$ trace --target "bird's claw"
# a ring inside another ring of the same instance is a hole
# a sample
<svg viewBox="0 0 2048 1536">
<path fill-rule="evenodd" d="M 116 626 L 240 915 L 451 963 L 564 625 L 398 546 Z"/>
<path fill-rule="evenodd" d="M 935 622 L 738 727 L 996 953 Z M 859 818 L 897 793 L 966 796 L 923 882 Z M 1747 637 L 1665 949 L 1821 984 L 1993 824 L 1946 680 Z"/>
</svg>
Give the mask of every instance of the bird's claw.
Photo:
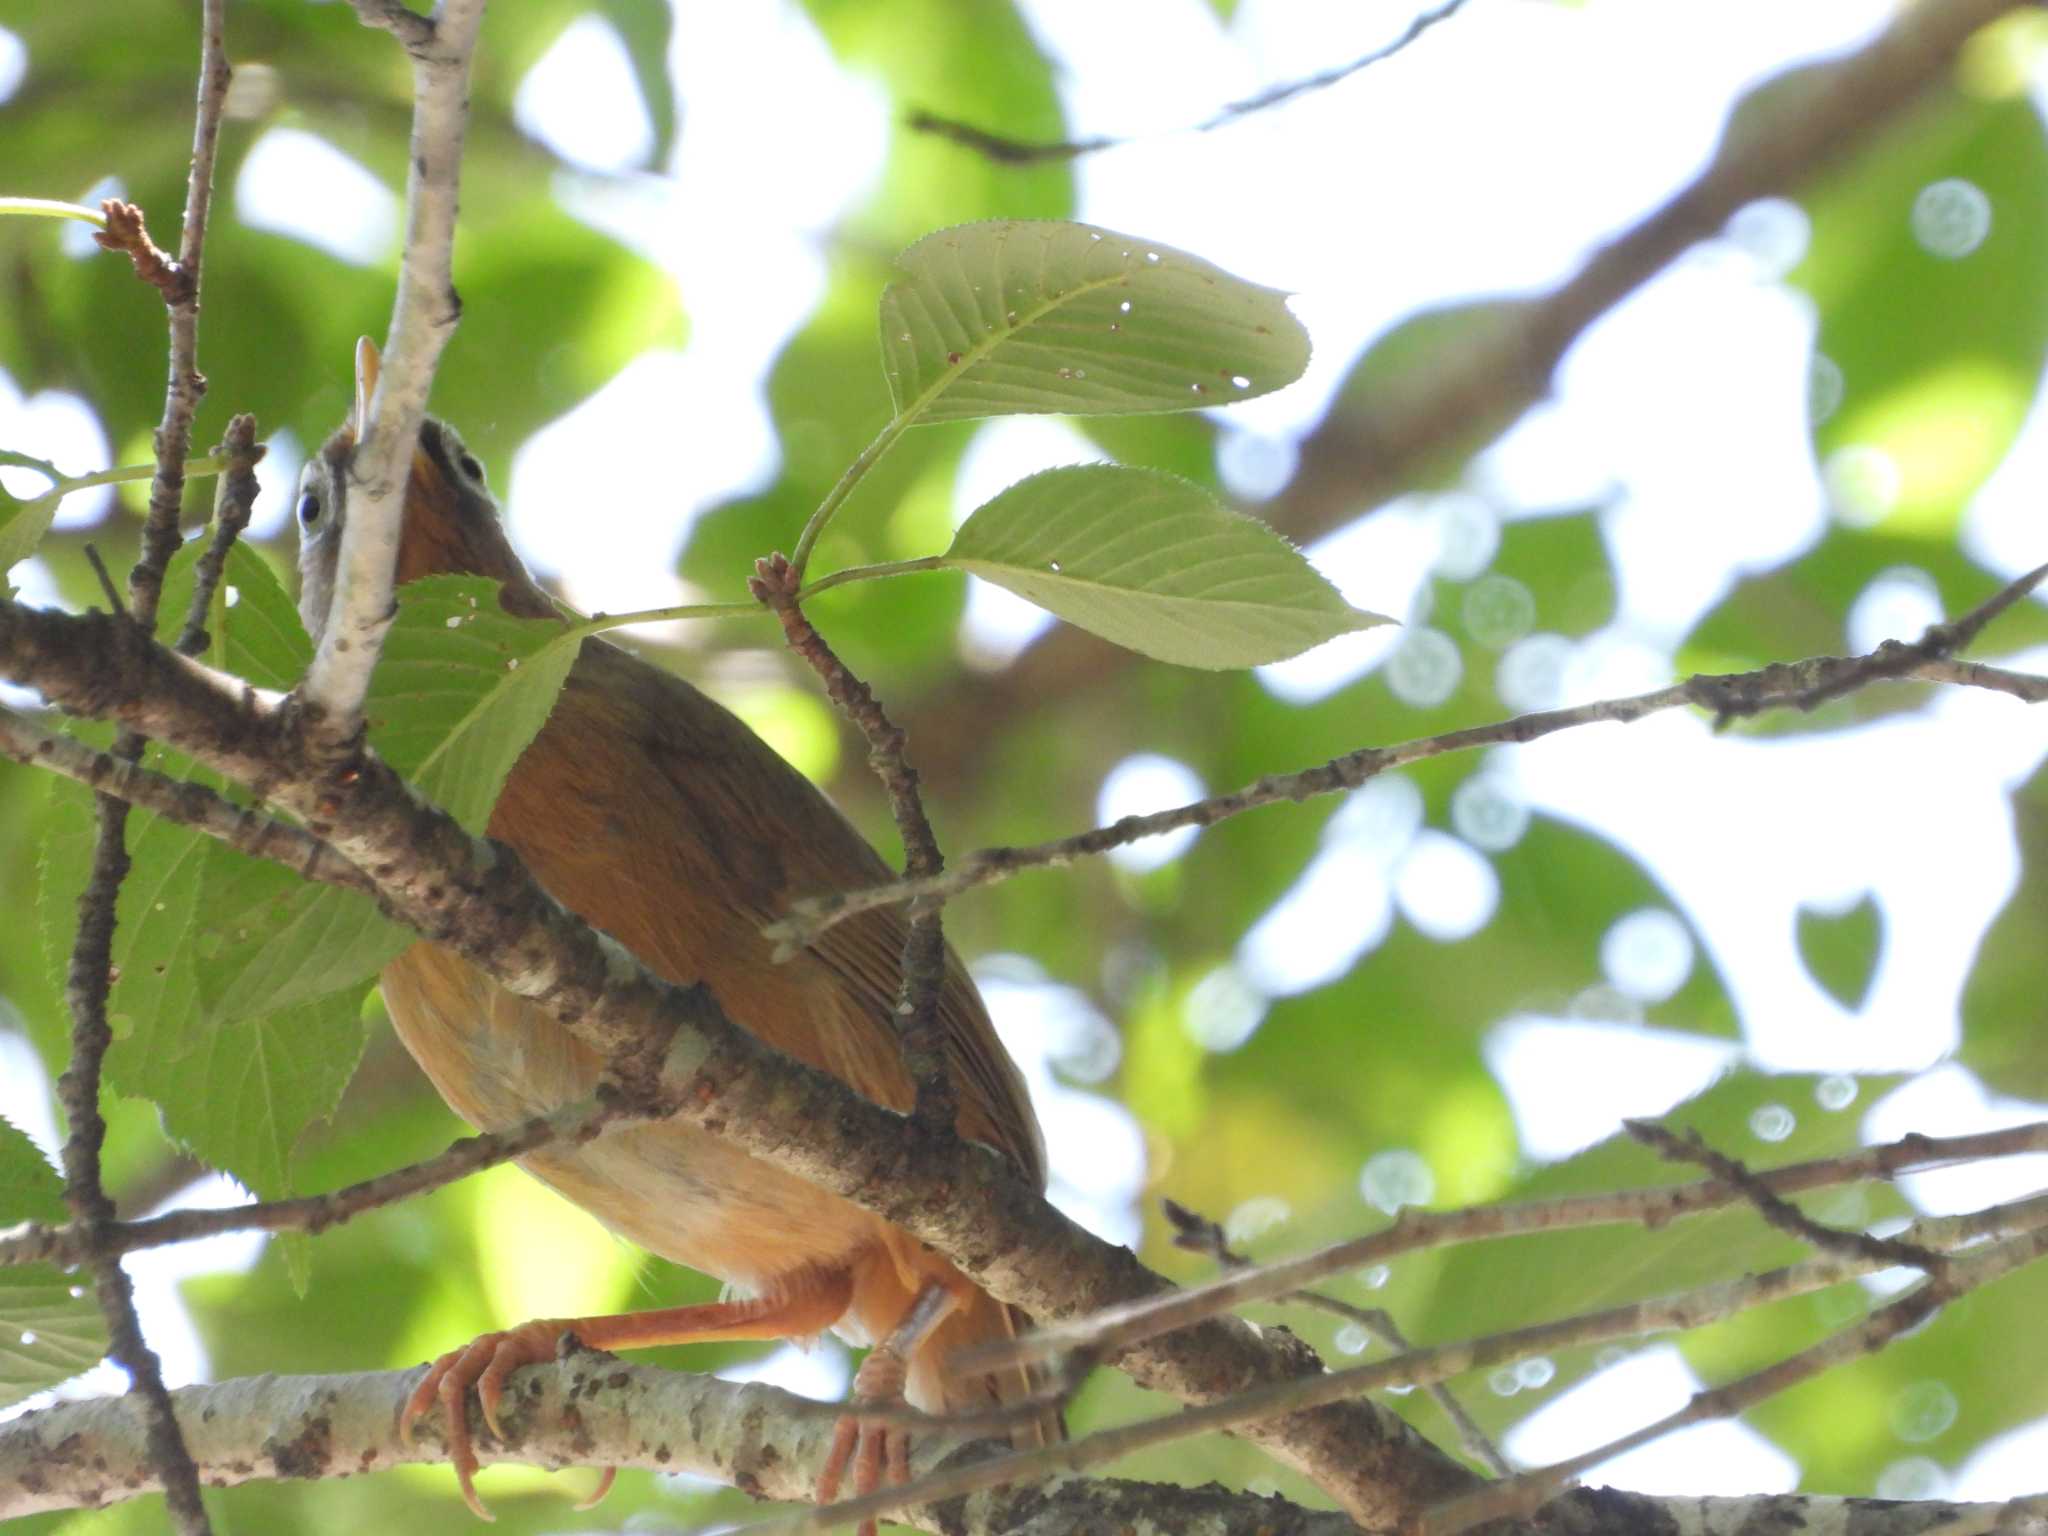
<svg viewBox="0 0 2048 1536">
<path fill-rule="evenodd" d="M 420 1421 L 438 1405 L 442 1411 L 448 1451 L 464 1501 L 477 1518 L 489 1522 L 495 1518 L 476 1491 L 473 1479 L 479 1468 L 466 1410 L 466 1397 L 473 1386 L 486 1427 L 498 1441 L 507 1440 L 500 1414 L 509 1375 L 523 1366 L 553 1361 L 568 1324 L 543 1318 L 514 1329 L 482 1335 L 462 1349 L 448 1352 L 432 1363 L 401 1409 L 398 1426 L 400 1441 L 410 1444 Z M 596 1491 L 577 1508 L 592 1508 L 611 1488 L 616 1469 L 608 1468 Z"/>
<path fill-rule="evenodd" d="M 865 1420 L 859 1410 L 864 1406 L 901 1406 L 907 1370 L 901 1357 L 883 1345 L 869 1353 L 854 1379 L 850 1408 L 835 1421 L 833 1439 L 817 1480 L 816 1501 L 823 1506 L 836 1501 L 849 1464 L 853 1471 L 851 1497 L 863 1497 L 885 1486 L 898 1487 L 910 1482 L 909 1460 L 910 1434 L 906 1426 Z M 876 1536 L 877 1522 L 872 1518 L 862 1522 L 856 1536 Z"/>
</svg>

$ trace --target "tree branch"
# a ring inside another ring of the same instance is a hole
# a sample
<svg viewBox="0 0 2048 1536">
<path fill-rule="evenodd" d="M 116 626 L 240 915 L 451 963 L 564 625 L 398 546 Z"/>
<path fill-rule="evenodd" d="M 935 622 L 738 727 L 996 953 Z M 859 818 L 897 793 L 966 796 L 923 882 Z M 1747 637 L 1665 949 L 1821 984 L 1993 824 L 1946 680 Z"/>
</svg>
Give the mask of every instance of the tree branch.
<svg viewBox="0 0 2048 1536">
<path fill-rule="evenodd" d="M 833 651 L 797 603 L 802 579 L 779 553 L 759 561 L 749 591 L 778 617 L 790 649 L 816 670 L 833 702 L 869 743 L 869 763 L 884 786 L 905 851 L 904 876 L 927 879 L 943 872 L 945 862 L 920 796 L 917 772 L 908 760 L 906 732 L 892 722 L 871 689 Z M 914 906 L 903 945 L 896 1024 L 907 1067 L 915 1084 L 914 1117 L 927 1125 L 952 1126 L 957 1117 L 957 1100 L 937 1007 L 947 961 L 939 903 Z"/>
<path fill-rule="evenodd" d="M 1435 757 L 1500 745 L 1521 745 L 1597 722 L 1626 724 L 1673 708 L 1692 706 L 1712 711 L 1718 724 L 1779 709 L 1808 710 L 1879 681 L 1911 680 L 1984 687 L 2032 702 L 2048 699 L 2048 679 L 1955 663 L 1946 650 L 1977 633 L 1972 614 L 1954 625 L 1935 626 L 1919 643 L 1885 642 L 1870 653 L 1852 657 L 1815 657 L 1735 674 L 1701 674 L 1653 692 L 1533 713 L 1385 747 L 1362 747 L 1310 769 L 1264 776 L 1237 790 L 1033 845 L 988 847 L 965 854 L 945 873 L 799 900 L 763 931 L 784 951 L 812 944 L 829 928 L 863 912 L 908 901 L 939 903 L 1030 869 L 1053 868 L 1181 828 L 1207 828 L 1251 810 L 1349 791 L 1384 772 Z M 2007 604 L 2048 576 L 2048 565 L 2008 585 L 1983 607 Z"/>
<path fill-rule="evenodd" d="M 394 612 L 394 578 L 405 485 L 438 358 L 460 317 L 461 303 L 452 281 L 452 254 L 471 65 L 485 0 L 441 0 L 431 21 L 390 0 L 352 0 L 363 23 L 389 31 L 403 44 L 414 68 L 414 111 L 407 186 L 408 221 L 393 316 L 366 421 L 348 472 L 349 488 L 332 609 L 300 694 L 307 708 L 308 744 L 324 768 L 339 768 L 360 745 L 363 701 Z"/>
<path fill-rule="evenodd" d="M 1221 1311 L 1280 1297 L 1326 1277 L 1413 1253 L 1470 1241 L 1608 1225 L 1641 1225 L 1654 1231 L 1686 1216 L 1748 1201 L 1749 1193 L 1718 1178 L 1689 1183 L 1438 1212 L 1404 1208 L 1387 1228 L 1307 1254 L 1261 1266 L 1072 1323 L 1043 1327 L 1010 1345 L 983 1348 L 961 1363 L 981 1370 L 1073 1352 L 1111 1353 Z M 1976 1160 L 2048 1152 L 2048 1120 L 1968 1136 L 1933 1138 L 1919 1135 L 1838 1157 L 1753 1173 L 1755 1185 L 1781 1197 L 1868 1178 L 1892 1179 L 1904 1173 Z"/>
<path fill-rule="evenodd" d="M 561 1468 L 598 1462 L 670 1473 L 690 1473 L 737 1486 L 757 1498 L 808 1503 L 839 1411 L 768 1387 L 624 1364 L 612 1356 L 576 1349 L 554 1365 L 524 1370 L 507 1402 L 503 1445 L 476 1427 L 479 1460 Z M 175 1395 L 205 1481 L 220 1487 L 260 1480 L 338 1478 L 446 1456 L 430 1424 L 414 1439 L 400 1439 L 395 1423 L 416 1371 L 321 1377 L 264 1376 L 181 1390 Z M 1047 1478 L 952 1503 L 906 1509 L 898 1517 L 921 1530 L 959 1536 L 1111 1530 L 1146 1536 L 1346 1536 L 1356 1530 L 1345 1517 L 1215 1487 L 1196 1489 L 1122 1481 Z M 155 1491 L 158 1481 L 140 1449 L 134 1412 L 121 1398 L 64 1403 L 0 1424 L 0 1520 L 50 1510 L 99 1507 Z M 916 1471 L 992 1453 L 986 1442 L 965 1446 L 942 1435 L 919 1436 L 912 1454 Z"/>
</svg>

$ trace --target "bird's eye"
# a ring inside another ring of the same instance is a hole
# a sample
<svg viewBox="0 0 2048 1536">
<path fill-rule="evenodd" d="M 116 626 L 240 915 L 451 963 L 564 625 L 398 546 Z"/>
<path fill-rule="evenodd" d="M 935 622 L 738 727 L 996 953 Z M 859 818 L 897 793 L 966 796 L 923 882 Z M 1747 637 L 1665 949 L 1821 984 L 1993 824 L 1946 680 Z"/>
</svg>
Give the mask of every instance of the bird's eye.
<svg viewBox="0 0 2048 1536">
<path fill-rule="evenodd" d="M 297 505 L 297 517 L 302 527 L 310 529 L 319 521 L 322 511 L 319 497 L 314 492 L 309 491 L 302 494 Z"/>
<path fill-rule="evenodd" d="M 459 455 L 458 464 L 464 474 L 474 482 L 482 483 L 485 477 L 484 467 L 472 453 L 465 451 Z"/>
</svg>

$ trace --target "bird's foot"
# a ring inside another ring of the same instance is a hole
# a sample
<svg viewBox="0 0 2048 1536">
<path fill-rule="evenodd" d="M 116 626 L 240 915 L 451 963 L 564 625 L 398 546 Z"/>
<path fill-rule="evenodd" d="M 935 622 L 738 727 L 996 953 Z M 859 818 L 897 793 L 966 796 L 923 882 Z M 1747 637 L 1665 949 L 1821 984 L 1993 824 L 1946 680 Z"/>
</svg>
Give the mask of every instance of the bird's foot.
<svg viewBox="0 0 2048 1536">
<path fill-rule="evenodd" d="M 902 1486 L 909 1481 L 910 1432 L 905 1426 L 863 1418 L 861 1408 L 902 1407 L 908 1365 L 887 1341 L 870 1351 L 854 1377 L 849 1408 L 835 1423 L 833 1440 L 819 1475 L 816 1495 L 818 1504 L 827 1505 L 838 1499 L 849 1465 L 852 1471 L 851 1497 L 861 1497 L 887 1486 Z M 857 1536 L 876 1536 L 877 1522 L 872 1518 L 861 1523 Z"/>
<path fill-rule="evenodd" d="M 509 1374 L 525 1366 L 552 1362 L 572 1324 L 560 1320 L 538 1319 L 509 1330 L 481 1335 L 466 1347 L 448 1352 L 432 1363 L 403 1406 L 398 1425 L 401 1441 L 411 1441 L 418 1422 L 438 1404 L 442 1411 L 449 1454 L 465 1502 L 478 1518 L 489 1522 L 495 1518 L 475 1490 L 473 1477 L 479 1468 L 466 1410 L 466 1397 L 473 1387 L 487 1428 L 502 1442 L 506 1437 L 499 1417 Z M 612 1485 L 616 1470 L 608 1468 L 596 1491 L 578 1507 L 588 1509 L 604 1497 Z"/>
</svg>

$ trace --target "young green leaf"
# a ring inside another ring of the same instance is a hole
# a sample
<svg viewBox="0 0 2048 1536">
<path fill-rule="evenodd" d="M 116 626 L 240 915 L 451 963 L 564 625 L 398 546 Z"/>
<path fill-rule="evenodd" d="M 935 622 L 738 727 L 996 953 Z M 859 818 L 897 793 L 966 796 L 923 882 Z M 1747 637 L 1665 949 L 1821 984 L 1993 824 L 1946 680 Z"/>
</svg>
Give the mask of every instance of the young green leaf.
<svg viewBox="0 0 2048 1536">
<path fill-rule="evenodd" d="M 61 1222 L 67 1219 L 62 1180 L 28 1135 L 0 1116 L 0 1226 L 9 1226 L 24 1221 Z"/>
<path fill-rule="evenodd" d="M 1158 471 L 1108 464 L 1052 469 L 1019 482 L 976 510 L 961 528 L 940 563 L 989 580 L 1098 635 L 1155 659 L 1211 669 L 1245 667 L 1281 660 L 1341 634 L 1393 621 L 1351 607 L 1302 555 L 1271 529 L 1226 507 L 1198 485 Z"/>
<path fill-rule="evenodd" d="M 87 1371 L 103 1357 L 107 1347 L 104 1323 L 96 1304 L 80 1283 L 47 1265 L 34 1265 L 0 1270 L 0 1408 Z"/>
<path fill-rule="evenodd" d="M 0 486 L 0 578 L 4 578 L 11 567 L 32 555 L 53 521 L 59 499 L 55 494 L 48 494 L 27 500 L 15 499 Z"/>
<path fill-rule="evenodd" d="M 885 366 L 898 418 L 923 424 L 1015 413 L 1125 413 L 1185 410 L 1230 403 L 1277 390 L 1300 377 L 1309 359 L 1309 339 L 1278 291 L 1244 281 L 1186 252 L 1106 230 L 1053 221 L 999 221 L 959 226 L 926 236 L 897 259 L 902 275 L 882 295 L 881 327 Z"/>
<path fill-rule="evenodd" d="M 500 606 L 497 584 L 483 578 L 445 575 L 407 584 L 367 701 L 371 742 L 390 764 L 472 833 L 481 833 L 508 773 L 548 718 L 580 644 L 559 623 L 513 617 Z"/>
<path fill-rule="evenodd" d="M 214 592 L 207 619 L 209 645 L 202 658 L 208 663 L 266 689 L 289 690 L 310 662 L 312 647 L 297 616 L 296 606 L 270 564 L 261 554 L 239 541 L 230 547 L 221 580 Z M 205 536 L 186 541 L 168 566 L 159 605 L 158 635 L 167 644 L 174 640 L 186 621 L 196 576 L 196 567 L 209 539 Z"/>
<path fill-rule="evenodd" d="M 350 987 L 358 989 L 413 942 L 413 934 L 381 916 L 369 898 L 357 892 L 306 882 L 294 870 L 217 845 L 211 848 L 203 877 L 203 921 L 195 928 L 193 966 L 201 1012 L 208 1022 L 226 1024 L 301 1004 Z"/>
</svg>

